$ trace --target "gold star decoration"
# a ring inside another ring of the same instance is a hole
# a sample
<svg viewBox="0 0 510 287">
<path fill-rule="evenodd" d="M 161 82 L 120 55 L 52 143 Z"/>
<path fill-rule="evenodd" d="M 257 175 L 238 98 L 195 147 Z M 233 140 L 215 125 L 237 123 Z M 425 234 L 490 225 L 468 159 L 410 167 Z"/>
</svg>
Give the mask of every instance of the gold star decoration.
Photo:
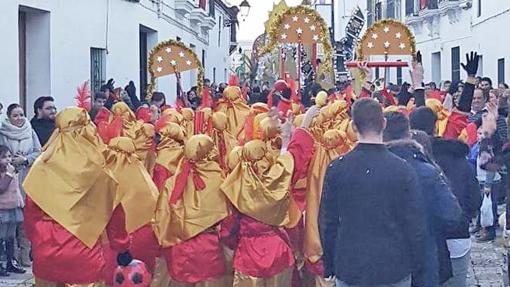
<svg viewBox="0 0 510 287">
<path fill-rule="evenodd" d="M 404 24 L 394 20 L 382 20 L 374 24 L 366 31 L 365 35 L 361 38 L 360 45 L 358 45 L 358 53 L 357 60 L 367 60 L 367 56 L 384 55 L 414 55 L 415 51 L 415 43 L 414 36 L 407 26 Z"/>
</svg>

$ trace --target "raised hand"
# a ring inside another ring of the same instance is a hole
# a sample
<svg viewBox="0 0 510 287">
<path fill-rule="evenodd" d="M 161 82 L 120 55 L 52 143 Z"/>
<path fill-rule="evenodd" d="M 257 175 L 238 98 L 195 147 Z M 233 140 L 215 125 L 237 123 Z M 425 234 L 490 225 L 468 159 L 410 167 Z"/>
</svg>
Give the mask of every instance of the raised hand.
<svg viewBox="0 0 510 287">
<path fill-rule="evenodd" d="M 412 83 L 414 89 L 419 88 L 420 88 L 423 82 L 424 78 L 424 71 L 422 63 L 422 56 L 420 51 L 418 51 L 414 61 L 413 60 L 412 67 L 412 71 L 410 71 Z"/>
<path fill-rule="evenodd" d="M 470 53 L 466 53 L 466 64 L 463 63 L 461 64 L 464 70 L 467 72 L 468 76 L 475 77 L 477 73 L 479 62 L 479 57 L 477 53 L 478 52 L 471 51 Z"/>
</svg>

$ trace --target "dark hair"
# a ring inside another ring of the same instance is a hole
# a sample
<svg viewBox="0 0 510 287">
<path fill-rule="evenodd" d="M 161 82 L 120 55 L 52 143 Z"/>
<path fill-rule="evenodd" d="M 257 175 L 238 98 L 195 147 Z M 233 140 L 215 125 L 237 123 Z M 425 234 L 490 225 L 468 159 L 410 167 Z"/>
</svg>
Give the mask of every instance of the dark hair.
<svg viewBox="0 0 510 287">
<path fill-rule="evenodd" d="M 480 79 L 482 80 L 480 81 L 484 81 L 489 82 L 490 87 L 492 87 L 492 80 L 488 77 L 484 77 Z"/>
<path fill-rule="evenodd" d="M 8 147 L 4 145 L 0 145 L 0 156 L 3 156 L 9 152 L 9 153 L 11 152 L 9 148 Z"/>
<path fill-rule="evenodd" d="M 380 105 L 376 100 L 369 98 L 364 98 L 355 102 L 353 106 L 352 112 L 352 116 L 353 122 L 357 130 L 361 135 L 372 132 L 378 134 L 383 132 L 384 124 L 384 118 L 383 111 Z"/>
<path fill-rule="evenodd" d="M 399 112 L 388 112 L 384 114 L 387 122 L 383 134 L 383 138 L 385 142 L 395 140 L 399 140 L 407 138 L 410 136 L 410 126 L 409 119 L 403 114 Z"/>
<path fill-rule="evenodd" d="M 410 115 L 410 125 L 411 129 L 419 130 L 423 131 L 429 135 L 433 137 L 435 133 L 437 117 L 433 110 L 425 106 L 421 106 L 414 110 Z"/>
<path fill-rule="evenodd" d="M 44 104 L 44 103 L 49 101 L 54 102 L 54 98 L 50 96 L 43 96 L 38 98 L 37 98 L 35 102 L 34 103 L 34 114 L 36 115 L 38 114 L 38 110 L 43 108 Z"/>
<path fill-rule="evenodd" d="M 94 98 L 95 96 L 95 100 L 100 99 L 102 99 L 107 100 L 108 98 L 105 92 L 96 92 Z"/>
<path fill-rule="evenodd" d="M 4 108 L 3 107 L 3 105 L 0 101 L 0 109 Z"/>
<path fill-rule="evenodd" d="M 292 94 L 292 90 L 290 88 L 286 88 L 281 92 L 281 96 L 286 99 L 289 100 L 290 100 Z"/>
<path fill-rule="evenodd" d="M 453 96 L 453 94 L 457 92 L 459 87 L 460 82 L 452 82 L 448 91 L 449 94 Z"/>
<path fill-rule="evenodd" d="M 156 101 L 161 101 L 161 100 L 165 101 L 165 97 L 164 93 L 160 92 L 154 92 L 152 96 L 152 97 L 151 101 L 155 102 Z"/>
<path fill-rule="evenodd" d="M 18 104 L 14 103 L 14 104 L 9 105 L 7 109 L 7 115 L 9 118 L 11 114 L 14 109 L 18 108 L 22 108 L 22 106 Z"/>
<path fill-rule="evenodd" d="M 509 87 L 509 85 L 503 82 L 501 82 L 500 85 L 503 85 L 507 90 Z"/>
</svg>

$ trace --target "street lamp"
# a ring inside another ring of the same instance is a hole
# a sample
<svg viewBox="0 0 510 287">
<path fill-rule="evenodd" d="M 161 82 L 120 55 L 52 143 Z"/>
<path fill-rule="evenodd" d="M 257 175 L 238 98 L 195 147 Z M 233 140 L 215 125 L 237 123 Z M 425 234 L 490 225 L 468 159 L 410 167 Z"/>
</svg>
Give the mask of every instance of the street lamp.
<svg viewBox="0 0 510 287">
<path fill-rule="evenodd" d="M 249 13 L 251 7 L 247 0 L 243 0 L 240 4 L 239 6 L 240 10 L 241 18 L 242 18 L 244 22 Z"/>
</svg>

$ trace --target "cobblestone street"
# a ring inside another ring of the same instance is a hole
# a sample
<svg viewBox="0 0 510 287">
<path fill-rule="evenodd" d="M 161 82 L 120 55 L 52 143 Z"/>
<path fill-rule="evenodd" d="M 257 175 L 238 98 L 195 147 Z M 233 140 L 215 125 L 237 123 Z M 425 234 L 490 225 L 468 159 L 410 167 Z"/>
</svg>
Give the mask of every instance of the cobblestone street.
<svg viewBox="0 0 510 287">
<path fill-rule="evenodd" d="M 468 277 L 468 286 L 473 287 L 501 287 L 510 286 L 508 282 L 506 258 L 506 252 L 503 246 L 503 240 L 500 233 L 496 241 L 492 243 L 478 243 L 473 238 L 473 244 L 471 254 L 472 265 Z M 0 287 L 31 286 L 33 285 L 33 280 L 31 272 L 23 275 L 12 275 L 8 279 L 2 278 L 0 280 Z"/>
</svg>

